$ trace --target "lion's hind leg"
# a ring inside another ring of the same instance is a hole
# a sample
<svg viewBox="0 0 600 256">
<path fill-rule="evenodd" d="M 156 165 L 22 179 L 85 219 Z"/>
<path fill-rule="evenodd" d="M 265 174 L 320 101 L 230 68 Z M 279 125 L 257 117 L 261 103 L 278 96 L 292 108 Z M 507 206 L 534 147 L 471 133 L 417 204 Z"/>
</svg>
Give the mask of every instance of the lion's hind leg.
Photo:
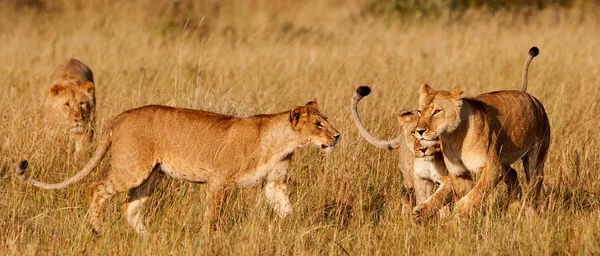
<svg viewBox="0 0 600 256">
<path fill-rule="evenodd" d="M 540 202 L 539 201 L 543 186 L 544 173 L 543 171 L 549 144 L 546 139 L 538 145 L 534 146 L 522 159 L 528 185 L 527 196 L 525 197 L 527 200 L 531 200 L 532 203 L 537 206 Z"/>
<path fill-rule="evenodd" d="M 94 232 L 98 234 L 102 234 L 101 216 L 102 206 L 105 201 L 113 196 L 118 193 L 111 184 L 104 181 L 94 183 L 89 187 L 92 193 L 92 197 L 90 207 L 88 213 L 89 220 Z"/>
<path fill-rule="evenodd" d="M 516 171 L 509 165 L 503 165 L 503 169 L 506 171 L 498 178 L 497 183 L 503 181 L 507 187 L 508 194 L 511 201 L 517 201 L 521 195 L 522 191 L 520 185 L 519 187 L 518 175 Z"/>
<path fill-rule="evenodd" d="M 164 174 L 160 169 L 159 165 L 156 165 L 151 174 L 140 186 L 134 188 L 129 191 L 129 197 L 126 202 L 122 207 L 124 216 L 125 216 L 130 226 L 139 234 L 146 234 L 146 227 L 144 226 L 143 215 L 142 217 L 143 206 L 149 198 L 154 191 L 156 187 L 163 178 Z"/>
</svg>

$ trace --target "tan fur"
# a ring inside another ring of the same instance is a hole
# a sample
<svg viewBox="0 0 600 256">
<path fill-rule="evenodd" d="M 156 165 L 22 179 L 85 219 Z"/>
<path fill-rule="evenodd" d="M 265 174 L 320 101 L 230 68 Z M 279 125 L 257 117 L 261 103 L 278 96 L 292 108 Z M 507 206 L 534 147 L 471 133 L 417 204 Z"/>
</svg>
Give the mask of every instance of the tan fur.
<svg viewBox="0 0 600 256">
<path fill-rule="evenodd" d="M 435 91 L 425 83 L 421 88 L 419 117 L 414 134 L 415 138 L 424 141 L 428 141 L 440 139 L 443 145 L 442 149 L 446 166 L 453 179 L 466 182 L 471 179 L 471 172 L 479 177 L 473 189 L 456 203 L 456 209 L 463 216 L 468 217 L 472 215 L 474 209 L 480 206 L 484 197 L 495 185 L 500 178 L 510 181 L 509 189 L 515 188 L 517 180 L 509 165 L 522 158 L 525 169 L 525 175 L 530 186 L 530 197 L 535 201 L 541 192 L 543 177 L 543 167 L 550 141 L 550 127 L 547 115 L 542 104 L 539 100 L 525 92 L 517 91 L 500 91 L 482 94 L 474 98 L 462 98 L 462 91 L 458 87 L 451 91 Z"/>
<path fill-rule="evenodd" d="M 415 126 L 418 119 L 415 111 L 402 111 L 398 116 L 399 132 L 399 136 L 392 140 L 386 141 L 373 137 L 366 129 L 362 123 L 358 114 L 357 107 L 358 103 L 363 97 L 357 90 L 353 95 L 351 108 L 353 119 L 361 135 L 370 143 L 378 148 L 391 150 L 398 149 L 399 153 L 399 167 L 403 176 L 403 189 L 406 193 L 403 199 L 406 204 L 411 206 L 411 208 L 420 205 L 433 194 L 435 188 L 442 180 L 439 176 L 447 176 L 439 144 L 435 143 L 433 145 L 423 146 L 410 134 Z"/>
<path fill-rule="evenodd" d="M 67 133 L 69 138 L 69 152 L 74 154 L 77 159 L 85 152 L 91 153 L 90 145 L 92 140 L 95 123 L 95 109 L 96 105 L 95 94 L 95 88 L 93 74 L 90 68 L 83 63 L 76 59 L 71 59 L 66 63 L 58 67 L 52 76 L 44 111 L 45 123 L 53 133 Z"/>
<path fill-rule="evenodd" d="M 229 116 L 202 111 L 161 106 L 147 106 L 129 110 L 115 117 L 110 123 L 103 140 L 87 165 L 71 179 L 58 184 L 46 184 L 26 177 L 23 172 L 27 164 L 21 165 L 18 175 L 25 181 L 39 187 L 47 189 L 61 189 L 81 179 L 91 172 L 99 163 L 110 147 L 112 148 L 111 163 L 112 168 L 105 180 L 93 184 L 91 188 L 93 194 L 89 212 L 90 222 L 96 231 L 100 231 L 100 215 L 103 202 L 118 193 L 129 191 L 129 200 L 124 206 L 124 214 L 131 226 L 139 233 L 146 233 L 141 214 L 141 207 L 147 200 L 162 176 L 167 175 L 174 178 L 208 185 L 207 200 L 209 207 L 206 216 L 213 227 L 217 227 L 218 216 L 222 205 L 230 189 L 235 186 L 244 187 L 264 185 L 267 201 L 280 216 L 284 217 L 293 211 L 286 192 L 287 169 L 296 148 L 312 144 L 330 152 L 338 141 L 340 134 L 319 111 L 316 101 L 279 114 L 261 115 L 243 118 Z"/>
<path fill-rule="evenodd" d="M 371 144 L 378 148 L 390 150 L 398 149 L 399 153 L 399 161 L 398 165 L 403 177 L 404 204 L 411 206 L 409 209 L 415 206 L 413 170 L 413 158 L 412 145 L 415 139 L 412 137 L 411 132 L 414 128 L 418 117 L 412 111 L 403 111 L 398 115 L 399 129 L 399 135 L 394 139 L 386 141 L 373 137 L 366 129 L 362 123 L 357 111 L 358 102 L 364 97 L 359 93 L 357 88 L 353 95 L 351 103 L 351 111 L 354 122 L 358 128 L 361 135 Z M 370 88 L 369 91 L 365 96 L 370 92 Z"/>
<path fill-rule="evenodd" d="M 434 140 L 431 145 L 426 146 L 422 145 L 420 140 L 414 139 L 414 172 L 415 188 L 418 205 L 413 210 L 413 218 L 417 223 L 434 215 L 446 204 L 452 200 L 453 196 L 453 185 L 448 175 L 441 151 L 441 145 Z M 467 186 L 470 184 L 456 184 L 456 186 Z"/>
</svg>

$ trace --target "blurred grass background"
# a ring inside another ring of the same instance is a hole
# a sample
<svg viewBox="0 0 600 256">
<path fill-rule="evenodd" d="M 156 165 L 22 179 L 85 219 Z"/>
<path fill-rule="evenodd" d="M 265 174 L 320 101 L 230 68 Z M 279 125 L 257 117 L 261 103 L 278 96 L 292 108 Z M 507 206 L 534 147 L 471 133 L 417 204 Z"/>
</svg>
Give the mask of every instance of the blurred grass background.
<svg viewBox="0 0 600 256">
<path fill-rule="evenodd" d="M 226 1 L 156 0 L 130 1 L 0 0 L 0 254 L 303 254 L 358 255 L 421 254 L 600 254 L 600 174 L 599 132 L 600 50 L 599 6 L 596 1 L 452 0 L 388 0 Z M 24 157 L 32 162 L 31 176 L 53 183 L 73 175 L 83 164 L 67 159 L 64 141 L 45 134 L 41 110 L 52 71 L 73 56 L 93 68 L 97 87 L 99 132 L 111 117 L 125 110 L 150 103 L 201 109 L 240 116 L 285 111 L 316 98 L 322 111 L 342 133 L 342 141 L 333 153 L 326 156 L 316 149 L 300 149 L 294 157 L 289 176 L 289 192 L 296 214 L 281 220 L 266 205 L 261 188 L 236 190 L 224 209 L 225 230 L 211 234 L 203 233 L 204 186 L 165 179 L 147 207 L 146 216 L 152 236 L 139 238 L 120 215 L 124 194 L 105 204 L 106 235 L 95 236 L 86 223 L 90 183 L 103 178 L 109 166 L 106 161 L 87 179 L 61 191 L 45 191 L 19 183 L 12 174 L 13 166 Z M 542 51 L 530 68 L 529 92 L 544 102 L 552 127 L 552 143 L 545 170 L 548 206 L 538 215 L 509 213 L 505 208 L 504 187 L 500 186 L 488 199 L 481 214 L 466 222 L 450 219 L 415 225 L 400 203 L 401 174 L 397 168 L 397 153 L 376 150 L 360 137 L 349 115 L 350 98 L 356 86 L 369 84 L 375 92 L 358 107 L 368 129 L 380 138 L 393 138 L 397 132 L 396 114 L 403 109 L 416 108 L 418 86 L 425 81 L 438 90 L 462 85 L 468 97 L 492 90 L 519 89 L 521 70 L 528 49 L 535 44 Z"/>
</svg>

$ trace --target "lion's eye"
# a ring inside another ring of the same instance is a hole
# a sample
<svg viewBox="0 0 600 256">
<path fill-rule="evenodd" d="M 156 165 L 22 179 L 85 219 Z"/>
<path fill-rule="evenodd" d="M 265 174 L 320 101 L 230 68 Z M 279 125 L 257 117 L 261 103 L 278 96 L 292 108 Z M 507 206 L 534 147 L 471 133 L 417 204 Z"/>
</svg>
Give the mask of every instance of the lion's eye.
<svg viewBox="0 0 600 256">
<path fill-rule="evenodd" d="M 319 121 L 318 121 L 314 124 L 319 128 L 323 128 L 323 126 L 321 122 Z"/>
<path fill-rule="evenodd" d="M 70 103 L 68 102 L 63 105 L 66 106 L 68 108 L 70 108 Z"/>
<path fill-rule="evenodd" d="M 81 102 L 80 105 L 80 107 L 83 107 L 81 108 L 86 107 L 86 103 L 85 102 Z"/>
<path fill-rule="evenodd" d="M 420 116 L 422 112 L 420 109 L 418 111 L 417 109 L 417 114 Z"/>
<path fill-rule="evenodd" d="M 433 114 L 433 115 L 437 115 L 437 114 L 441 113 L 442 110 L 440 109 L 438 109 L 434 111 Z"/>
</svg>

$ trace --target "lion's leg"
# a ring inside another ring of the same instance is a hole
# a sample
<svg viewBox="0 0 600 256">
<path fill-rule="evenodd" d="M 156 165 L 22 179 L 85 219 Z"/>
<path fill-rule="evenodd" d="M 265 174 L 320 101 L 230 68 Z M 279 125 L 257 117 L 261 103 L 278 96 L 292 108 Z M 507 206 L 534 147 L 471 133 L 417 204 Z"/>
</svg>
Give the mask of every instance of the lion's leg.
<svg viewBox="0 0 600 256">
<path fill-rule="evenodd" d="M 97 233 L 101 232 L 101 220 L 100 216 L 102 208 L 101 207 L 105 200 L 113 196 L 118 193 L 128 191 L 141 185 L 150 175 L 153 169 L 147 168 L 148 159 L 141 155 L 142 151 L 127 151 L 117 145 L 113 146 L 113 154 L 111 160 L 111 164 L 112 168 L 109 173 L 105 181 L 95 183 L 90 187 L 93 193 L 92 200 L 89 211 L 90 222 Z M 126 152 L 130 154 L 117 154 L 117 152 Z"/>
<path fill-rule="evenodd" d="M 73 152 L 74 160 L 77 161 L 84 160 L 90 157 L 92 153 L 91 147 L 92 141 L 93 131 L 87 131 L 82 134 L 71 135 L 71 141 L 69 144 L 71 149 L 67 152 Z"/>
<path fill-rule="evenodd" d="M 404 168 L 402 164 L 399 164 L 399 167 L 402 173 L 403 179 L 402 183 L 403 183 L 401 190 L 402 194 L 403 206 L 403 213 L 407 213 L 411 211 L 416 205 L 415 197 L 414 193 L 414 189 L 413 168 Z M 406 207 L 406 212 L 405 210 Z"/>
<path fill-rule="evenodd" d="M 548 148 L 548 142 L 543 141 L 542 144 L 534 148 L 528 152 L 526 156 L 522 159 L 528 184 L 528 194 L 526 198 L 530 198 L 534 205 L 539 204 L 539 198 L 542 192 L 544 174 L 543 170 L 546 156 Z"/>
<path fill-rule="evenodd" d="M 451 182 L 447 178 L 443 178 L 441 183 L 437 190 L 429 197 L 423 202 L 419 204 L 414 208 L 413 213 L 413 219 L 417 222 L 430 218 L 434 215 L 446 204 L 451 201 L 453 193 L 452 186 Z M 416 181 L 415 183 L 415 189 L 416 187 Z M 433 182 L 431 185 L 433 188 Z"/>
<path fill-rule="evenodd" d="M 509 197 L 512 201 L 517 201 L 521 194 L 522 193 L 521 188 L 519 185 L 518 176 L 517 172 L 509 165 L 504 165 L 503 167 L 504 173 L 500 176 L 498 181 L 502 180 L 507 186 L 507 189 Z"/>
<path fill-rule="evenodd" d="M 278 215 L 282 218 L 293 212 L 293 209 L 290 202 L 289 198 L 287 194 L 287 187 L 286 183 L 287 177 L 287 173 L 288 161 L 282 163 L 275 167 L 267 177 L 267 182 L 265 186 L 265 195 L 267 200 L 269 204 Z"/>
<path fill-rule="evenodd" d="M 475 208 L 481 206 L 483 199 L 487 194 L 496 184 L 497 178 L 503 170 L 501 164 L 497 160 L 491 159 L 488 162 L 483 164 L 479 171 L 479 179 L 476 185 L 467 194 L 457 202 L 455 208 L 462 217 L 470 217 L 473 215 Z"/>
<path fill-rule="evenodd" d="M 101 216 L 102 206 L 106 199 L 113 197 L 117 192 L 109 182 L 100 182 L 96 182 L 91 185 L 90 188 L 92 192 L 92 197 L 90 207 L 88 213 L 90 223 L 95 233 L 100 234 L 102 233 Z"/>
<path fill-rule="evenodd" d="M 146 229 L 143 222 L 143 218 L 142 214 L 143 206 L 150 196 L 154 191 L 159 182 L 161 181 L 164 174 L 159 168 L 159 166 L 157 165 L 148 179 L 142 183 L 139 187 L 133 188 L 129 193 L 129 197 L 126 203 L 122 207 L 124 216 L 125 216 L 130 226 L 139 234 L 146 234 Z"/>
<path fill-rule="evenodd" d="M 409 213 L 416 205 L 414 193 L 414 186 L 408 188 L 404 183 L 401 188 L 402 199 L 403 203 L 402 208 L 402 214 Z"/>
<path fill-rule="evenodd" d="M 434 185 L 430 180 L 415 176 L 414 179 L 414 184 L 416 203 L 417 205 L 421 204 L 427 200 L 433 193 L 433 189 Z"/>
<path fill-rule="evenodd" d="M 220 182 L 214 182 L 208 184 L 209 188 L 206 195 L 206 200 L 209 205 L 206 210 L 204 216 L 204 220 L 208 222 L 207 226 L 212 230 L 218 230 L 221 225 L 220 220 L 221 210 L 223 205 L 226 201 L 230 192 L 231 187 L 224 183 Z"/>
<path fill-rule="evenodd" d="M 474 186 L 474 182 L 471 176 L 469 175 L 459 176 L 449 175 L 449 179 L 452 185 L 453 192 L 454 196 L 455 199 L 459 199 L 463 197 L 469 193 L 473 188 Z"/>
</svg>

